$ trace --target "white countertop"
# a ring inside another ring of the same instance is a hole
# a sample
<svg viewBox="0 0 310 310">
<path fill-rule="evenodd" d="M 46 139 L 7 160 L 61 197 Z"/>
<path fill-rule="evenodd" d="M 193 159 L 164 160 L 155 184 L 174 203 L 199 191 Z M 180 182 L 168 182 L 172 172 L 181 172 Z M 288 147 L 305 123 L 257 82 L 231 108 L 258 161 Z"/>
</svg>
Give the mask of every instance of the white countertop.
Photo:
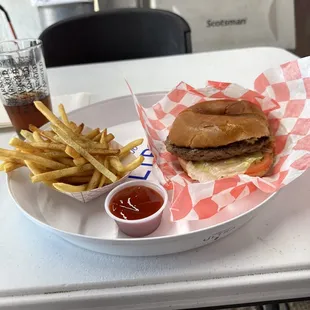
<svg viewBox="0 0 310 310">
<path fill-rule="evenodd" d="M 45 232 L 25 218 L 17 209 L 8 193 L 4 174 L 0 175 L 0 272 L 0 310 L 10 306 L 16 309 L 100 309 L 180 309 L 197 307 L 245 303 L 259 301 L 305 297 L 310 295 L 310 209 L 307 204 L 310 199 L 309 172 L 304 175 L 281 191 L 254 219 L 235 233 L 206 247 L 179 254 L 157 257 L 119 257 L 100 254 L 78 248 L 49 233 Z M 254 78 L 266 69 L 297 58 L 284 50 L 272 48 L 249 49 L 217 52 L 113 63 L 87 65 L 48 69 L 49 79 L 53 95 L 84 91 L 92 93 L 94 101 L 129 94 L 122 77 L 128 78 L 136 93 L 164 90 L 168 90 L 182 80 L 199 87 L 208 79 L 236 82 L 246 87 L 253 87 Z M 0 131 L 0 147 L 6 146 L 13 131 Z"/>
<path fill-rule="evenodd" d="M 132 88 L 135 93 L 142 93 L 156 91 L 170 90 L 178 84 L 182 80 L 196 87 L 204 86 L 206 80 L 224 81 L 237 83 L 245 87 L 253 88 L 254 79 L 263 71 L 267 69 L 297 58 L 290 53 L 278 48 L 253 48 L 247 49 L 213 52 L 157 58 L 85 65 L 56 68 L 52 68 L 48 70 L 49 83 L 53 95 L 69 94 L 81 91 L 89 92 L 96 95 L 93 100 L 97 101 L 129 94 L 124 78 L 128 80 Z"/>
</svg>

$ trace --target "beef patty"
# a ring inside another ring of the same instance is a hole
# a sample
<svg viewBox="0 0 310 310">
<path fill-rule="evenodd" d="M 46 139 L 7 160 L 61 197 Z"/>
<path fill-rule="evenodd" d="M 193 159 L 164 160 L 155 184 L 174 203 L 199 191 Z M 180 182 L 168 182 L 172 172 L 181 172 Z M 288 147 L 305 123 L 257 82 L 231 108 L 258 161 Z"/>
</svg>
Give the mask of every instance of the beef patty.
<svg viewBox="0 0 310 310">
<path fill-rule="evenodd" d="M 190 161 L 215 161 L 223 159 L 226 159 L 241 155 L 253 153 L 269 147 L 270 141 L 270 137 L 262 137 L 253 142 L 253 140 L 245 140 L 229 144 L 224 146 L 213 148 L 197 148 L 179 147 L 173 144 L 167 139 L 165 143 L 168 151 L 173 154 L 185 160 Z"/>
</svg>

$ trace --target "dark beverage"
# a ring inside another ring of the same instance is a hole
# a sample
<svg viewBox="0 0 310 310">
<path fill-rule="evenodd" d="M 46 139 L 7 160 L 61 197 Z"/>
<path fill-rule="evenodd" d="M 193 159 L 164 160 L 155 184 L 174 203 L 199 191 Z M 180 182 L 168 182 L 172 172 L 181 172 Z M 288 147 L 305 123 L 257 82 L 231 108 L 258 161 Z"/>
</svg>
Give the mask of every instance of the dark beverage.
<svg viewBox="0 0 310 310">
<path fill-rule="evenodd" d="M 40 127 L 49 121 L 37 110 L 33 102 L 37 100 L 41 101 L 51 110 L 51 103 L 50 96 L 48 95 L 37 93 L 26 93 L 24 94 L 19 94 L 6 100 L 6 102 L 4 106 L 15 129 L 18 135 L 22 129 L 28 129 L 30 124 Z"/>
<path fill-rule="evenodd" d="M 42 49 L 42 41 L 35 39 L 24 39 L 22 40 L 13 40 L 0 42 L 0 100 L 3 104 L 12 123 L 20 137 L 20 131 L 23 129 L 28 130 L 30 124 L 40 127 L 48 121 L 36 108 L 33 101 L 42 101 L 51 110 L 50 92 L 48 85 L 46 70 Z"/>
</svg>

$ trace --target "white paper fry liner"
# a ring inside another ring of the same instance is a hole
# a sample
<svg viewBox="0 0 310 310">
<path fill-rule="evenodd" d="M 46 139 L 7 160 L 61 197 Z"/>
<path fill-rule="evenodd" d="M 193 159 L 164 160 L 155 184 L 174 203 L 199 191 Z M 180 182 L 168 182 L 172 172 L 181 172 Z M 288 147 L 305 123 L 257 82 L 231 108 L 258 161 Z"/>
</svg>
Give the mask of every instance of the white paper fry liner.
<svg viewBox="0 0 310 310">
<path fill-rule="evenodd" d="M 229 204 L 248 195 L 258 189 L 270 193 L 275 192 L 301 175 L 310 166 L 310 137 L 309 133 L 310 125 L 310 58 L 305 58 L 288 63 L 277 68 L 268 70 L 257 78 L 255 82 L 255 88 L 257 92 L 246 89 L 236 84 L 208 81 L 205 88 L 198 90 L 183 82 L 178 85 L 151 108 L 145 109 L 139 103 L 137 98 L 133 95 L 137 111 L 148 140 L 149 147 L 154 156 L 154 167 L 162 184 L 168 189 L 172 191 L 172 199 L 170 208 L 173 221 L 184 219 L 189 220 L 204 219 L 212 216 Z M 255 104 L 259 105 L 268 117 L 272 131 L 275 136 L 275 161 L 271 176 L 261 178 L 241 175 L 230 178 L 200 183 L 191 180 L 180 166 L 175 156 L 167 152 L 164 142 L 175 118 L 183 110 L 199 102 L 216 99 L 241 99 L 250 101 Z"/>
<path fill-rule="evenodd" d="M 111 184 L 103 186 L 103 187 L 95 189 L 88 191 L 72 193 L 68 192 L 59 192 L 71 197 L 81 202 L 86 203 L 92 200 L 97 198 L 102 195 L 110 191 L 114 188 L 128 179 L 129 173 L 123 177 L 119 180 Z M 130 153 L 123 161 L 122 159 L 122 163 L 126 165 L 136 159 L 135 155 L 134 155 Z M 117 149 L 123 147 L 115 141 L 111 141 L 110 145 L 114 148 Z"/>
<path fill-rule="evenodd" d="M 143 144 L 137 147 L 133 150 L 134 154 L 129 155 L 121 162 L 125 165 L 128 164 L 134 160 L 140 155 L 144 156 L 145 159 L 141 166 L 140 166 L 118 181 L 112 184 L 104 186 L 104 187 L 92 190 L 87 192 L 73 193 L 63 193 L 80 201 L 86 203 L 100 196 L 109 192 L 115 187 L 120 184 L 127 181 L 138 180 L 147 180 L 153 182 L 158 182 L 155 172 L 153 168 L 152 160 L 153 156 L 147 147 L 145 142 Z M 115 145 L 112 147 L 116 148 Z"/>
<path fill-rule="evenodd" d="M 81 202 L 86 203 L 92 200 L 97 198 L 102 195 L 110 191 L 114 188 L 128 179 L 128 174 L 119 180 L 115 182 L 108 185 L 106 185 L 100 188 L 95 189 L 88 191 L 72 193 L 68 192 L 60 192 L 75 199 L 80 201 Z"/>
</svg>

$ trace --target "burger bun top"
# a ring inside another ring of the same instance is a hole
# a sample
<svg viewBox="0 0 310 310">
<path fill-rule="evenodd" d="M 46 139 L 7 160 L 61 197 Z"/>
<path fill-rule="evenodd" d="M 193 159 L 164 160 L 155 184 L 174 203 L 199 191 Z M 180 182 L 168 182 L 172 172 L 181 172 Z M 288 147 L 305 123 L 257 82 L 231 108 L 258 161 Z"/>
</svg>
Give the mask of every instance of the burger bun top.
<svg viewBox="0 0 310 310">
<path fill-rule="evenodd" d="M 239 141 L 251 139 L 257 139 L 263 137 L 270 136 L 270 132 L 267 117 L 256 104 L 244 100 L 240 101 L 228 100 L 213 100 L 196 104 L 182 111 L 176 118 L 170 130 L 168 138 L 171 143 L 179 147 L 200 148 L 207 148 L 223 146 Z"/>
</svg>

